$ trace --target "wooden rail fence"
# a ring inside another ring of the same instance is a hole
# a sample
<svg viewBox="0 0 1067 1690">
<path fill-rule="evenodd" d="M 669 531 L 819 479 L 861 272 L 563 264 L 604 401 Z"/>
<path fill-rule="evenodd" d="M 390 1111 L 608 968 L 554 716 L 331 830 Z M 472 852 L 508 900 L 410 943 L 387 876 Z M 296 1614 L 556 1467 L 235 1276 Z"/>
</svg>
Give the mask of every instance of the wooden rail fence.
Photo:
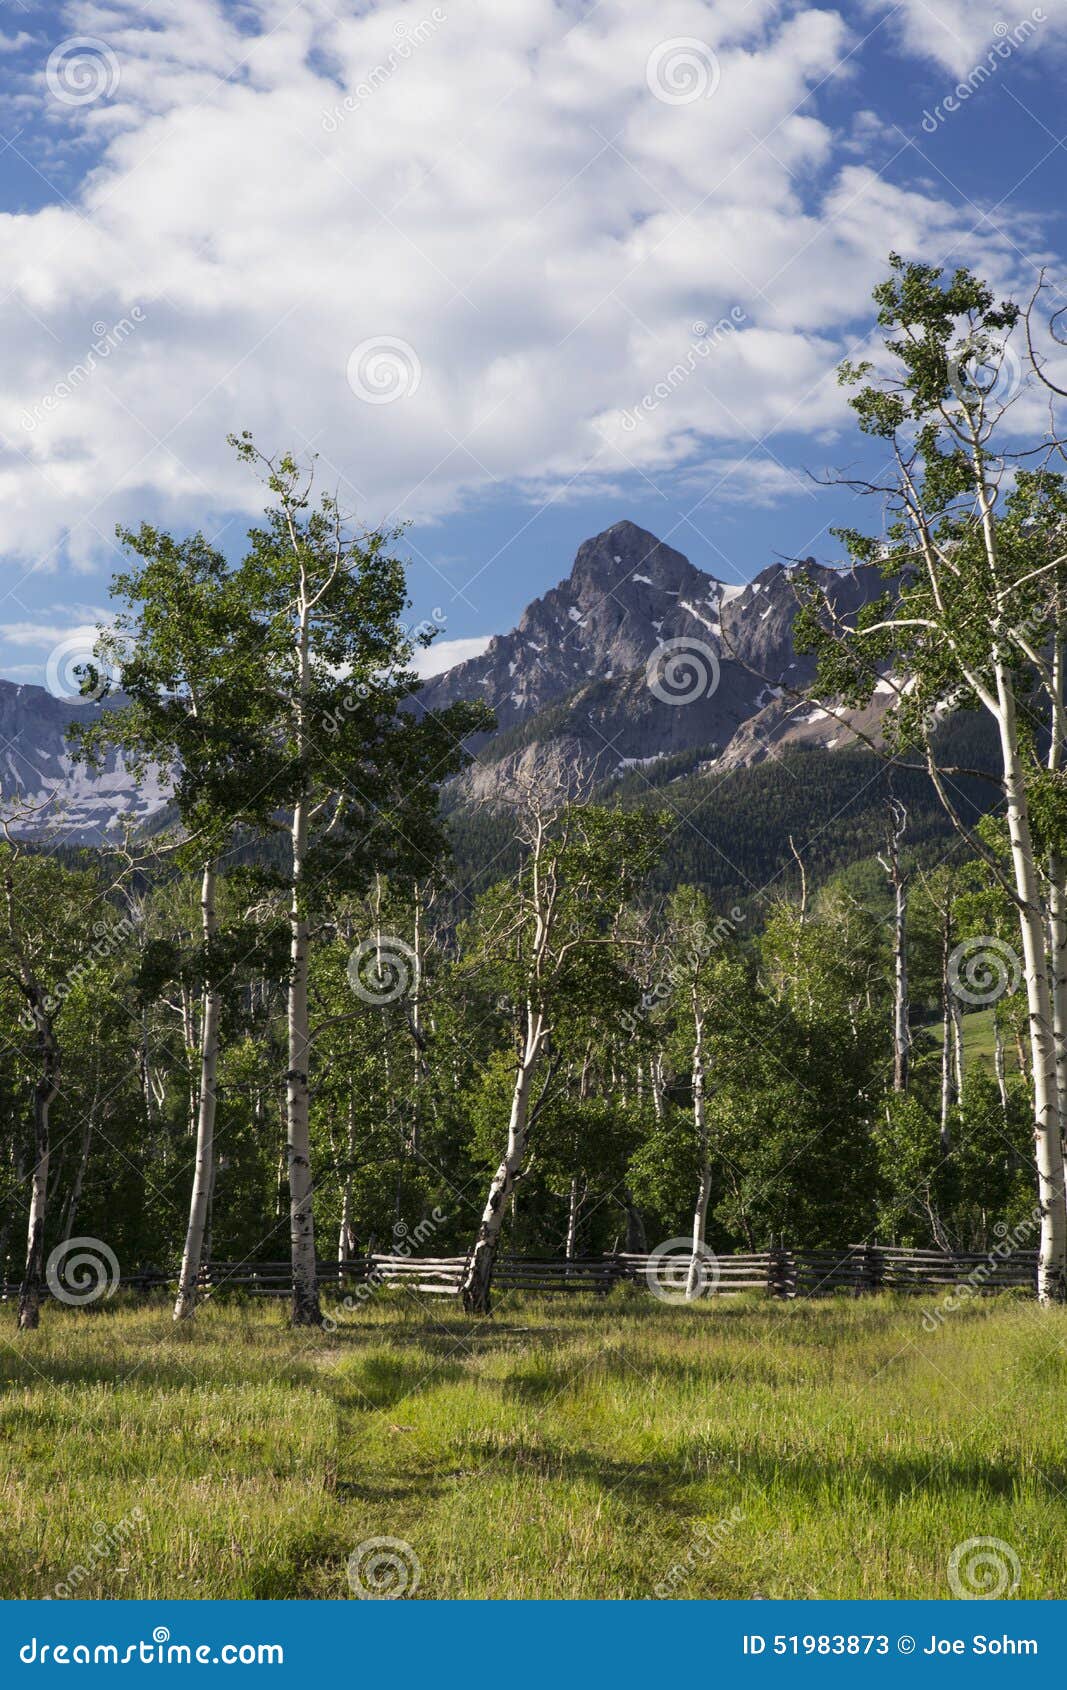
<svg viewBox="0 0 1067 1690">
<path fill-rule="evenodd" d="M 959 1254 L 877 1245 L 853 1245 L 840 1252 L 779 1250 L 709 1257 L 705 1267 L 703 1296 L 757 1291 L 780 1299 L 809 1298 L 844 1291 L 856 1296 L 881 1290 L 948 1295 L 965 1288 L 969 1295 L 1036 1287 L 1036 1250 L 1022 1250 Z M 496 1291 L 591 1292 L 606 1296 L 616 1285 L 631 1284 L 667 1292 L 669 1301 L 681 1296 L 684 1286 L 686 1254 L 672 1256 L 666 1265 L 658 1256 L 618 1253 L 572 1260 L 499 1257 L 493 1274 Z M 359 1301 L 383 1288 L 401 1289 L 427 1296 L 458 1296 L 469 1258 L 462 1256 L 433 1258 L 376 1253 L 343 1261 L 318 1263 L 319 1286 Z M 258 1295 L 284 1297 L 291 1293 L 291 1269 L 288 1261 L 260 1262 L 214 1262 L 202 1271 L 200 1282 L 204 1292 L 243 1291 Z M 174 1289 L 177 1271 L 154 1267 L 122 1273 L 121 1288 L 144 1293 Z M 1 1280 L 0 1295 L 6 1300 L 18 1295 L 18 1277 Z"/>
</svg>

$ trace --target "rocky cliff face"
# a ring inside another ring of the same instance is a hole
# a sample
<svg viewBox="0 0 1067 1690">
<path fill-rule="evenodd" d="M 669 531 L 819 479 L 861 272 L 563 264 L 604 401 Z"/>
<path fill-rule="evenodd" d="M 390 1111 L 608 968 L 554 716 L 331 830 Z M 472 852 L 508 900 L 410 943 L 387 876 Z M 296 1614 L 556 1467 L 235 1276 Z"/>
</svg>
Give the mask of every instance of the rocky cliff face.
<svg viewBox="0 0 1067 1690">
<path fill-rule="evenodd" d="M 110 754 L 99 773 L 75 764 L 64 734 L 73 720 L 91 721 L 103 710 L 121 707 L 121 701 L 88 702 L 55 698 L 46 688 L 0 680 L 0 792 L 5 800 L 17 799 L 37 811 L 16 830 L 68 844 L 101 846 L 119 839 L 127 817 L 141 824 L 165 806 L 167 795 L 157 782 L 147 781 L 139 790 L 119 755 Z"/>
<path fill-rule="evenodd" d="M 471 796 L 491 796 L 515 769 L 529 769 L 547 756 L 600 779 L 683 752 L 700 752 L 707 764 L 755 763 L 790 741 L 824 746 L 856 742 L 845 726 L 796 697 L 812 679 L 813 664 L 794 650 L 792 632 L 798 605 L 794 576 L 800 569 L 825 587 L 841 611 L 853 611 L 884 589 L 877 569 L 836 572 L 809 561 L 797 566 L 772 565 L 744 587 L 726 584 L 696 568 L 680 553 L 630 522 L 621 522 L 580 546 L 570 576 L 528 607 L 514 631 L 494 639 L 485 653 L 431 680 L 419 698 L 430 709 L 464 698 L 481 698 L 497 712 L 498 732 L 479 747 L 477 763 L 461 780 L 460 791 Z M 878 706 L 863 718 L 864 730 L 877 729 Z"/>
<path fill-rule="evenodd" d="M 629 521 L 621 521 L 580 546 L 569 576 L 528 606 L 514 631 L 495 638 L 485 653 L 430 680 L 418 697 L 422 708 L 438 708 L 459 699 L 483 699 L 497 712 L 498 729 L 479 746 L 476 764 L 454 785 L 455 799 L 496 794 L 514 769 L 530 769 L 550 757 L 563 769 L 601 782 L 679 754 L 710 767 L 750 766 L 792 742 L 832 747 L 856 742 L 846 726 L 796 696 L 812 678 L 811 660 L 796 654 L 791 636 L 796 613 L 795 568 L 814 576 L 842 610 L 853 611 L 883 590 L 876 569 L 839 573 L 808 562 L 794 567 L 773 564 L 745 586 L 725 584 L 692 565 L 683 554 Z M 119 837 L 126 817 L 144 824 L 166 807 L 167 794 L 156 781 L 137 788 L 119 756 L 95 774 L 74 763 L 64 737 L 69 723 L 121 705 L 121 700 L 96 703 L 57 699 L 43 688 L 0 681 L 0 792 L 39 805 L 53 792 L 56 800 L 25 828 L 78 844 L 103 845 Z M 881 711 L 878 699 L 857 725 L 876 734 Z"/>
</svg>

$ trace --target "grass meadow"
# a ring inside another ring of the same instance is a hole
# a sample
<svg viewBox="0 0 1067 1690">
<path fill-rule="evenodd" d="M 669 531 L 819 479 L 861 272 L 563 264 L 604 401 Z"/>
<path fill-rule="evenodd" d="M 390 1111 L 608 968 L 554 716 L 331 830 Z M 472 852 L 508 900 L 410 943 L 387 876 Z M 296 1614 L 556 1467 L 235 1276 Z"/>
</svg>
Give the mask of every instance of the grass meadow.
<svg viewBox="0 0 1067 1690">
<path fill-rule="evenodd" d="M 948 1597 L 951 1552 L 977 1536 L 1000 1539 L 1019 1598 L 1067 1595 L 1067 1313 L 1006 1296 L 974 1301 L 942 1322 L 922 1322 L 930 1303 L 887 1297 L 779 1304 L 739 1297 L 679 1308 L 626 1288 L 607 1299 L 501 1297 L 495 1317 L 475 1324 L 456 1311 L 388 1292 L 344 1317 L 336 1333 L 291 1333 L 277 1304 L 216 1302 L 176 1330 L 165 1305 L 115 1301 L 84 1313 L 48 1306 L 39 1333 L 16 1336 L 11 1309 L 0 1325 L 1 1597 L 351 1598 L 349 1557 L 374 1586 L 372 1539 L 394 1539 L 402 1571 L 384 1574 L 417 1598 L 550 1598 Z"/>
</svg>

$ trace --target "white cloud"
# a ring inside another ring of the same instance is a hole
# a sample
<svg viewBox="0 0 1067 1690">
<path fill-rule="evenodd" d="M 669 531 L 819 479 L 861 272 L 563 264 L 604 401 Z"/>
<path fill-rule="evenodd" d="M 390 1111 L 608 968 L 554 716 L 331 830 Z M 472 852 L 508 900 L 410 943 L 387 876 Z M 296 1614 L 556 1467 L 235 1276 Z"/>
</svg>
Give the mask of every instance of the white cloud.
<svg viewBox="0 0 1067 1690">
<path fill-rule="evenodd" d="M 317 447 L 324 477 L 363 519 L 440 516 L 490 488 L 560 493 L 672 472 L 713 445 L 744 454 L 764 436 L 832 427 L 843 411 L 832 368 L 867 306 L 889 245 L 1009 273 L 1012 246 L 930 192 L 902 193 L 856 159 L 858 128 L 836 140 L 806 98 L 816 83 L 845 77 L 852 36 L 838 13 L 781 0 L 665 0 L 654 8 L 576 0 L 384 0 L 252 0 L 237 13 L 221 0 L 192 0 L 147 22 L 140 0 L 84 1 L 63 13 L 71 34 L 104 39 L 121 71 L 114 96 L 77 107 L 46 99 L 49 157 L 91 140 L 99 155 L 73 203 L 0 219 L 6 262 L 0 326 L 7 352 L 0 408 L 0 551 L 38 561 L 56 547 L 79 563 L 108 549 L 113 522 L 141 517 L 213 527 L 262 499 L 223 445 L 227 431 L 251 427 L 264 447 Z M 650 93 L 646 66 L 661 42 L 693 38 L 715 53 L 718 81 L 710 96 L 675 105 Z M 617 421 L 684 358 L 697 320 L 713 323 L 736 308 L 744 319 L 634 431 Z M 363 383 L 394 376 L 408 392 L 391 404 L 357 398 L 346 375 L 353 348 L 381 336 L 403 345 Z"/>
<path fill-rule="evenodd" d="M 487 648 L 492 637 L 492 636 L 460 638 L 448 640 L 435 639 L 429 647 L 417 649 L 412 661 L 412 666 L 421 679 L 427 679 L 469 659 L 480 656 Z"/>
<path fill-rule="evenodd" d="M 1031 53 L 1062 49 L 1067 42 L 1067 14 L 1061 0 L 1044 0 L 1044 4 L 1032 5 L 1024 0 L 1013 6 L 1000 0 L 898 0 L 864 0 L 869 12 L 887 17 L 898 40 L 910 53 L 933 59 L 950 73 L 964 76 L 990 54 L 1010 57 L 1015 50 Z"/>
<path fill-rule="evenodd" d="M 0 623 L 0 643 L 18 647 L 49 648 L 69 639 L 80 639 L 90 648 L 98 636 L 99 622 L 50 622 L 16 621 L 7 623 Z M 100 613 L 100 620 L 105 620 L 105 613 Z"/>
</svg>

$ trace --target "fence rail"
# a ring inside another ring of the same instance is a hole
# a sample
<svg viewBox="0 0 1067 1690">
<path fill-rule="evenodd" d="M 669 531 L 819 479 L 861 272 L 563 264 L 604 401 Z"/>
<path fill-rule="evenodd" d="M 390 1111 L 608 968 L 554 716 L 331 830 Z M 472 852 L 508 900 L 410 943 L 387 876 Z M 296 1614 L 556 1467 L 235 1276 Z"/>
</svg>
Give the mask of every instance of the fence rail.
<svg viewBox="0 0 1067 1690">
<path fill-rule="evenodd" d="M 777 1250 L 710 1257 L 705 1264 L 703 1296 L 759 1292 L 781 1299 L 809 1298 L 843 1292 L 858 1295 L 884 1290 L 922 1294 L 960 1291 L 977 1294 L 1036 1287 L 1037 1251 L 995 1248 L 988 1253 L 959 1253 L 864 1244 L 838 1251 Z M 666 1291 L 672 1300 L 684 1291 L 686 1257 L 615 1253 L 569 1260 L 499 1256 L 493 1276 L 497 1291 L 511 1290 L 609 1293 L 617 1285 L 630 1283 Z M 319 1285 L 345 1295 L 392 1287 L 429 1296 L 458 1296 L 469 1257 L 431 1257 L 373 1254 L 340 1261 L 324 1261 L 317 1264 Z M 290 1262 L 214 1262 L 202 1270 L 199 1284 L 205 1294 L 236 1290 L 280 1298 L 291 1294 Z M 150 1267 L 122 1274 L 121 1288 L 137 1292 L 167 1291 L 176 1285 L 176 1270 Z M 18 1278 L 0 1280 L 0 1295 L 5 1301 L 18 1295 Z"/>
</svg>

